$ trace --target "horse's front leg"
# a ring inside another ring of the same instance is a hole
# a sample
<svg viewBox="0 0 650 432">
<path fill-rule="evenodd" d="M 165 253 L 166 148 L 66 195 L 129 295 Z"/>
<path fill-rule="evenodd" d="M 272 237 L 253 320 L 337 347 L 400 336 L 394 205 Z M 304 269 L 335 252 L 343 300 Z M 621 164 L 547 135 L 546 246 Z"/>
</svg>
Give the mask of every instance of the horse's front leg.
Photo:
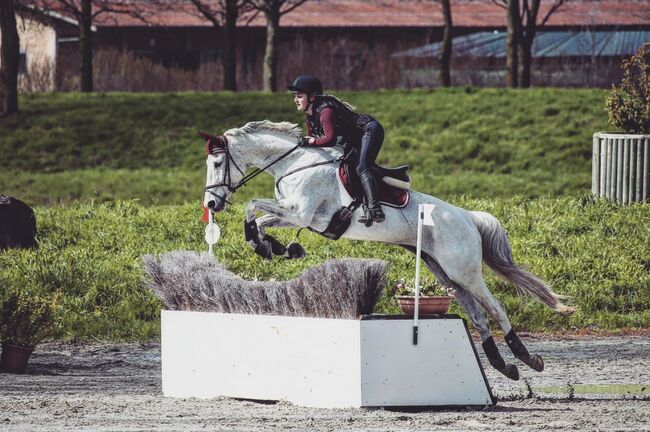
<svg viewBox="0 0 650 432">
<path fill-rule="evenodd" d="M 255 250 L 257 254 L 267 259 L 271 259 L 273 255 L 283 256 L 287 258 L 303 258 L 306 254 L 304 250 L 298 243 L 292 243 L 286 246 L 265 232 L 265 228 L 272 227 L 294 227 L 307 226 L 309 217 L 296 210 L 296 206 L 269 199 L 253 199 L 248 204 L 246 208 L 246 219 L 244 225 L 245 239 Z M 268 213 L 256 220 L 256 212 Z"/>
<path fill-rule="evenodd" d="M 266 232 L 266 228 L 297 228 L 294 224 L 285 221 L 276 216 L 267 214 L 257 219 L 256 220 L 259 236 L 262 242 L 269 241 L 273 255 L 280 256 L 289 259 L 303 258 L 306 254 L 306 253 L 300 244 L 294 242 L 287 245 L 286 246 Z"/>
</svg>

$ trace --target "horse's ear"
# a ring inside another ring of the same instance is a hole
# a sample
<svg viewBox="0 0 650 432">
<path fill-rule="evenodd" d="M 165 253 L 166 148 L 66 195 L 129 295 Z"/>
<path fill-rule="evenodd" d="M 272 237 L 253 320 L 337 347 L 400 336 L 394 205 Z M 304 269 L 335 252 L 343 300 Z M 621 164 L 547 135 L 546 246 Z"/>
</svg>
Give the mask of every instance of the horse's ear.
<svg viewBox="0 0 650 432">
<path fill-rule="evenodd" d="M 215 137 L 211 135 L 206 132 L 202 131 L 198 131 L 199 136 L 205 140 L 209 140 L 215 138 Z"/>
</svg>

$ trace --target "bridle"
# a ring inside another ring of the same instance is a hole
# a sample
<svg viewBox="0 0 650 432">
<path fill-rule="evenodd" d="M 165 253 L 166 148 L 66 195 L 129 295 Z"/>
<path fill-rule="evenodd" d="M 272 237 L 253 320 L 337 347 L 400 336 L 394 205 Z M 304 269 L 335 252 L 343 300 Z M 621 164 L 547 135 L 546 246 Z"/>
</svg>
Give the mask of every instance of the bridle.
<svg viewBox="0 0 650 432">
<path fill-rule="evenodd" d="M 204 191 L 218 199 L 232 205 L 225 196 L 219 195 L 211 190 L 212 189 L 218 187 L 225 186 L 230 194 L 234 193 L 238 189 L 244 186 L 255 177 L 263 172 L 268 168 L 286 157 L 301 146 L 297 145 L 274 160 L 262 168 L 257 168 L 246 176 L 241 168 L 240 168 L 232 157 L 230 152 L 227 138 L 224 134 L 215 138 L 221 145 L 211 152 L 213 153 L 224 153 L 226 166 L 222 182 L 209 185 L 204 188 Z M 231 171 L 230 167 L 231 163 L 243 177 L 236 185 L 232 185 Z"/>
</svg>

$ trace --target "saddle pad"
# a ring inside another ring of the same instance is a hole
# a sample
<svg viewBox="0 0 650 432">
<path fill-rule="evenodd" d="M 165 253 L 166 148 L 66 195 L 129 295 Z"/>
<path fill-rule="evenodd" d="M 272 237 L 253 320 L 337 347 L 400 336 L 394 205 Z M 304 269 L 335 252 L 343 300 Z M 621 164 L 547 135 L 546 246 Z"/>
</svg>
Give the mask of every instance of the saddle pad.
<svg viewBox="0 0 650 432">
<path fill-rule="evenodd" d="M 396 208 L 403 208 L 409 203 L 410 197 L 409 191 L 389 185 L 378 179 L 377 186 L 379 198 L 381 204 Z M 360 184 L 353 188 L 351 185 L 349 176 L 345 168 L 345 164 L 343 162 L 339 167 L 338 174 L 341 181 L 346 190 L 351 197 L 357 197 L 353 190 L 361 190 Z M 356 175 L 354 180 L 358 182 Z"/>
</svg>

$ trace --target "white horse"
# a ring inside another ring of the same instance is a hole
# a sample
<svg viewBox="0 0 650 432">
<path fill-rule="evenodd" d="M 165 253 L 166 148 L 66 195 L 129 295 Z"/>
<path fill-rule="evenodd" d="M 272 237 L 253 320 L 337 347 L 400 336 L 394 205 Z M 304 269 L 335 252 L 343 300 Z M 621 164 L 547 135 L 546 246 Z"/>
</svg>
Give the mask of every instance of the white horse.
<svg viewBox="0 0 650 432">
<path fill-rule="evenodd" d="M 491 335 L 485 312 L 489 313 L 503 330 L 507 344 L 516 357 L 537 371 L 542 371 L 544 366 L 542 358 L 529 353 L 513 330 L 503 307 L 486 286 L 482 273 L 483 261 L 501 278 L 514 284 L 520 294 L 526 293 L 561 314 L 570 314 L 575 310 L 561 303 L 562 296 L 556 294 L 543 281 L 519 267 L 513 262 L 511 250 L 506 234 L 498 220 L 488 213 L 464 210 L 427 194 L 410 191 L 410 202 L 403 208 L 384 207 L 386 221 L 368 227 L 356 221 L 361 210 L 354 211 L 351 224 L 342 237 L 349 239 L 375 241 L 399 245 L 411 252 L 415 251 L 418 204 L 435 204 L 433 219 L 435 226 L 422 232 L 422 259 L 443 286 L 454 288 L 457 302 L 464 308 L 481 336 L 483 348 L 491 365 L 511 379 L 519 379 L 518 367 L 503 360 Z M 294 242 L 286 248 L 264 231 L 270 227 L 307 227 L 320 232 L 326 229 L 337 210 L 353 201 L 342 185 L 337 173 L 338 163 L 334 163 L 342 154 L 340 147 L 298 147 L 297 142 L 302 130 L 294 123 L 250 122 L 241 128 L 229 130 L 217 138 L 216 150 L 207 157 L 207 177 L 204 205 L 213 212 L 225 210 L 231 194 L 252 176 L 243 174 L 248 168 L 255 167 L 272 175 L 276 182 L 275 199 L 253 199 L 246 205 L 245 238 L 260 255 L 270 258 L 270 253 L 291 258 L 305 256 L 302 248 Z M 265 213 L 257 219 L 257 212 Z"/>
</svg>

